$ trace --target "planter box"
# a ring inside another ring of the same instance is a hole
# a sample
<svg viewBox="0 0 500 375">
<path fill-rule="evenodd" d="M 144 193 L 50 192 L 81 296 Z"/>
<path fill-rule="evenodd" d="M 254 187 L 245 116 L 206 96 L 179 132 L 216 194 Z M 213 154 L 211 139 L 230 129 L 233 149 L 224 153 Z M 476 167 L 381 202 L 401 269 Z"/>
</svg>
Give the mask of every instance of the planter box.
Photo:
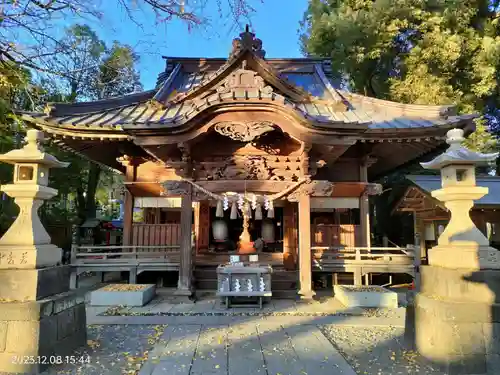
<svg viewBox="0 0 500 375">
<path fill-rule="evenodd" d="M 100 289 L 91 292 L 90 303 L 93 306 L 143 306 L 148 303 L 154 298 L 156 291 L 156 285 L 117 284 L 115 285 L 109 285 Z"/>
<path fill-rule="evenodd" d="M 343 304 L 347 307 L 375 307 L 398 308 L 398 296 L 396 292 L 393 292 L 385 288 L 378 286 L 362 286 L 340 285 L 334 285 L 334 296 Z"/>
</svg>

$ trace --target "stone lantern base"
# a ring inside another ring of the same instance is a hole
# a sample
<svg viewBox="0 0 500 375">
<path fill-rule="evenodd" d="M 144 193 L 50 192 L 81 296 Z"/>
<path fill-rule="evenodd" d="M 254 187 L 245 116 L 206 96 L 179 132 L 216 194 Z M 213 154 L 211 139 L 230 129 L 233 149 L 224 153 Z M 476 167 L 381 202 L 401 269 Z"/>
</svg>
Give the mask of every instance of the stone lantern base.
<svg viewBox="0 0 500 375">
<path fill-rule="evenodd" d="M 500 270 L 483 270 L 453 269 L 434 266 L 421 266 L 422 283 L 412 308 L 408 307 L 407 333 L 414 341 L 417 350 L 437 367 L 447 374 L 495 374 L 500 365 Z"/>
<path fill-rule="evenodd" d="M 51 365 L 59 363 L 66 363 L 80 358 L 74 357 L 74 351 L 78 348 L 86 345 L 86 314 L 84 296 L 79 296 L 74 292 L 69 292 L 69 266 L 58 266 L 42 269 L 18 270 L 0 270 L 0 293 L 3 297 L 0 301 L 0 372 L 38 374 Z M 19 298 L 25 294 L 31 294 L 33 300 L 15 301 L 15 295 Z"/>
</svg>

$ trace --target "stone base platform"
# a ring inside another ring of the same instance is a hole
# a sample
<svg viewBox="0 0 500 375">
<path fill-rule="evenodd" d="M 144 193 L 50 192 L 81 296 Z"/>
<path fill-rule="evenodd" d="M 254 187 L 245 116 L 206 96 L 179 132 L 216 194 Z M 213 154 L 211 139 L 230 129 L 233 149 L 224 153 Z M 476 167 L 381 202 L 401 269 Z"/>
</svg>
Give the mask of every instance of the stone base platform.
<svg viewBox="0 0 500 375">
<path fill-rule="evenodd" d="M 0 372 L 37 374 L 43 371 L 52 364 L 73 361 L 72 357 L 74 350 L 86 344 L 86 313 L 84 301 L 84 296 L 78 296 L 72 292 L 67 292 L 38 301 L 18 302 L 0 302 Z"/>
<path fill-rule="evenodd" d="M 347 307 L 375 307 L 398 308 L 398 297 L 397 293 L 379 286 L 363 286 L 341 285 L 334 285 L 334 296 Z"/>
<path fill-rule="evenodd" d="M 134 307 L 143 306 L 150 302 L 155 297 L 155 293 L 156 285 L 118 284 L 112 284 L 91 292 L 90 299 L 90 304 L 93 306 L 118 306 L 116 305 Z"/>
<path fill-rule="evenodd" d="M 413 308 L 407 309 L 407 338 L 413 338 L 417 350 L 436 367 L 449 375 L 464 374 L 493 374 L 500 364 L 500 305 L 499 301 L 500 271 L 492 270 L 479 271 L 448 269 L 432 266 L 422 266 L 422 289 L 416 296 Z"/>
</svg>

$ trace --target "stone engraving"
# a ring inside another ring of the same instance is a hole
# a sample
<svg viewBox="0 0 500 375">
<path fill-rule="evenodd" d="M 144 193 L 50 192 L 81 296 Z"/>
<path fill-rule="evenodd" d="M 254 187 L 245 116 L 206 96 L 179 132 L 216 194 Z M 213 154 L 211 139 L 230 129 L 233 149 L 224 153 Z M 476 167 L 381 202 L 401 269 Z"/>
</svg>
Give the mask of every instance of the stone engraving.
<svg viewBox="0 0 500 375">
<path fill-rule="evenodd" d="M 234 140 L 244 142 L 250 142 L 257 138 L 263 134 L 274 130 L 274 124 L 265 120 L 260 122 L 250 122 L 246 123 L 236 122 L 222 122 L 218 123 L 214 126 L 214 130 L 220 134 L 224 136 L 228 137 Z"/>
</svg>

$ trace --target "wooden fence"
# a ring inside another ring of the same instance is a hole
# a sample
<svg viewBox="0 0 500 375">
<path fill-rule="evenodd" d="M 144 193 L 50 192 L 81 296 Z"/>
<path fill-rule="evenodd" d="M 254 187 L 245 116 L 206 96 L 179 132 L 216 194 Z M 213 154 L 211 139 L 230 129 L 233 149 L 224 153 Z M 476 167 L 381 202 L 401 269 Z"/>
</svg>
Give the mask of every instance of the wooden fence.
<svg viewBox="0 0 500 375">
<path fill-rule="evenodd" d="M 316 247 L 344 247 L 349 248 L 359 246 L 361 245 L 361 234 L 362 228 L 358 225 L 343 224 L 339 225 L 323 224 L 319 224 L 311 227 L 311 246 Z"/>
<path fill-rule="evenodd" d="M 132 245 L 142 247 L 144 251 L 149 251 L 148 248 L 144 248 L 144 246 L 180 246 L 180 224 L 132 224 Z"/>
</svg>

